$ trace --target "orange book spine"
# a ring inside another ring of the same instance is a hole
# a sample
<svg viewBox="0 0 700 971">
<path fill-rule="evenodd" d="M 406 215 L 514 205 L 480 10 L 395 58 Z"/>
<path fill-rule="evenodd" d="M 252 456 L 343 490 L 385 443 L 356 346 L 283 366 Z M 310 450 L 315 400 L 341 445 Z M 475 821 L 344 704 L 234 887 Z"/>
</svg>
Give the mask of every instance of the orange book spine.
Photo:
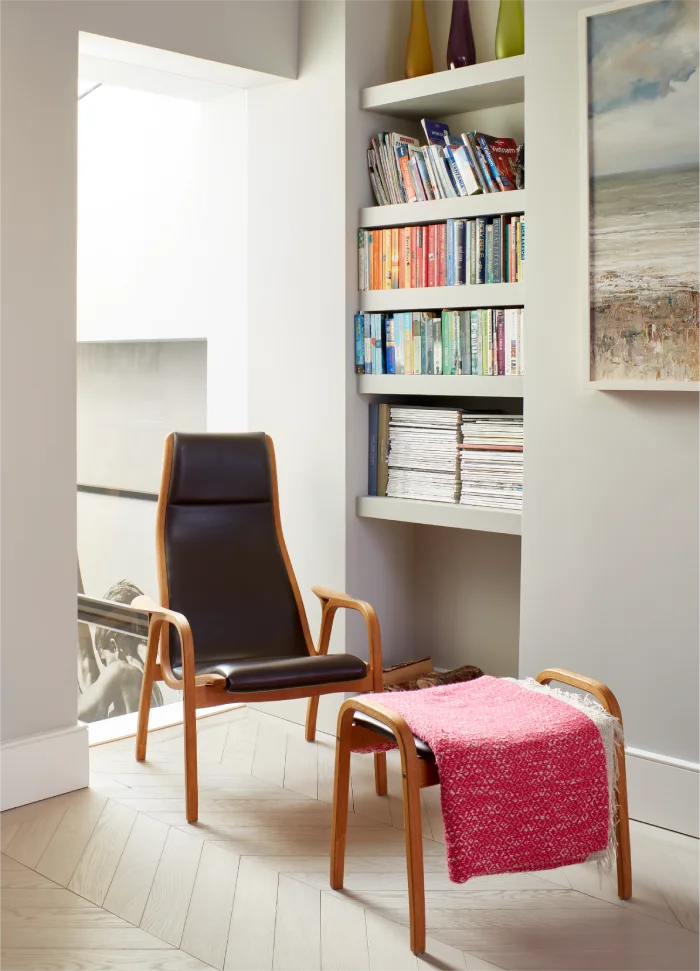
<svg viewBox="0 0 700 971">
<path fill-rule="evenodd" d="M 383 276 L 383 289 L 392 289 L 392 276 L 391 272 L 392 262 L 392 250 L 391 229 L 384 229 L 382 232 L 382 254 Z"/>
</svg>

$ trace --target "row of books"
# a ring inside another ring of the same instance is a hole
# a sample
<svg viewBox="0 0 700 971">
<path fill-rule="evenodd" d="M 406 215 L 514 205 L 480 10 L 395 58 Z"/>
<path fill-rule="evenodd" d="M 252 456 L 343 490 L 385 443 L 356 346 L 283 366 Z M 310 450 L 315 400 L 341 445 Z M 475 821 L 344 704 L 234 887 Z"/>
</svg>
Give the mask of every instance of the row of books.
<svg viewBox="0 0 700 971">
<path fill-rule="evenodd" d="M 522 503 L 523 455 L 523 416 L 497 413 L 465 412 L 461 409 L 391 405 L 383 403 L 372 403 L 369 412 L 369 494 L 397 498 L 519 509 Z"/>
<path fill-rule="evenodd" d="M 378 205 L 400 204 L 512 190 L 524 187 L 524 146 L 518 146 L 513 139 L 497 137 L 474 131 L 463 133 L 460 138 L 452 136 L 448 125 L 424 118 L 421 123 L 428 143 L 422 147 L 416 138 L 394 132 L 381 132 L 372 138 L 367 158 L 371 185 Z"/>
<path fill-rule="evenodd" d="M 523 308 L 487 308 L 469 310 L 415 311 L 387 313 L 359 313 L 354 316 L 355 368 L 359 374 L 523 375 Z"/>
<path fill-rule="evenodd" d="M 451 219 L 437 224 L 376 229 L 358 229 L 358 286 L 361 291 L 453 286 L 476 284 L 519 282 L 523 279 L 525 256 L 525 215 L 502 215 L 469 219 Z"/>
</svg>

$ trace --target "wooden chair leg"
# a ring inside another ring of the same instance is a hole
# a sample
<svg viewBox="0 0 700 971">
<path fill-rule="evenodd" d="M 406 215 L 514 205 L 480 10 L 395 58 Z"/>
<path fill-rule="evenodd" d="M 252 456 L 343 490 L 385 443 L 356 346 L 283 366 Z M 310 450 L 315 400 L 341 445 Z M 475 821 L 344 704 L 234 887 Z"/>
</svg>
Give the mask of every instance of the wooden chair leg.
<svg viewBox="0 0 700 971">
<path fill-rule="evenodd" d="M 136 760 L 141 761 L 145 760 L 146 756 L 148 727 L 159 641 L 160 637 L 161 625 L 158 621 L 152 620 L 149 627 L 142 683 L 141 687 L 136 740 Z"/>
<path fill-rule="evenodd" d="M 374 752 L 374 759 L 375 789 L 378 796 L 386 796 L 388 791 L 387 778 L 387 769 L 386 752 Z"/>
<path fill-rule="evenodd" d="M 343 887 L 350 777 L 351 745 L 351 735 L 354 710 L 350 707 L 342 710 L 339 715 L 336 748 L 332 821 L 330 872 L 330 884 L 332 889 L 339 890 Z"/>
<path fill-rule="evenodd" d="M 188 823 L 195 823 L 198 818 L 198 791 L 197 740 L 194 671 L 194 665 L 192 657 L 183 652 L 183 678 L 184 682 L 183 699 L 184 756 L 185 764 L 186 816 Z"/>
<path fill-rule="evenodd" d="M 617 801 L 617 824 L 616 828 L 617 846 L 617 868 L 618 896 L 622 899 L 629 899 L 632 895 L 632 875 L 629 821 L 624 744 L 618 746 L 618 784 L 616 797 Z"/>
<path fill-rule="evenodd" d="M 305 737 L 306 741 L 311 742 L 315 741 L 316 733 L 316 726 L 319 700 L 318 696 L 308 698 L 305 731 Z"/>
<path fill-rule="evenodd" d="M 421 812 L 417 757 L 402 751 L 403 803 L 409 902 L 410 932 L 410 944 L 412 952 L 419 955 L 425 951 L 426 937 L 425 899 Z"/>
</svg>

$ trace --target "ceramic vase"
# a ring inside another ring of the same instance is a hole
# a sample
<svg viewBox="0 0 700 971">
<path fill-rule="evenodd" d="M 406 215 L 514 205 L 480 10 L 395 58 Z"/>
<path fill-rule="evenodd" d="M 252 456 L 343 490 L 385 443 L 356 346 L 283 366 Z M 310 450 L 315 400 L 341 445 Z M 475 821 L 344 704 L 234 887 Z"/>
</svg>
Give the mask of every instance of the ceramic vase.
<svg viewBox="0 0 700 971">
<path fill-rule="evenodd" d="M 433 72 L 433 62 L 424 0 L 412 0 L 411 18 L 405 63 L 405 73 L 408 78 L 429 74 Z"/>
<path fill-rule="evenodd" d="M 498 59 L 524 54 L 524 21 L 522 0 L 500 0 L 498 19 L 495 40 L 495 55 Z"/>
<path fill-rule="evenodd" d="M 476 63 L 476 54 L 468 0 L 453 0 L 451 22 L 447 48 L 447 69 L 453 69 L 471 65 Z"/>
</svg>

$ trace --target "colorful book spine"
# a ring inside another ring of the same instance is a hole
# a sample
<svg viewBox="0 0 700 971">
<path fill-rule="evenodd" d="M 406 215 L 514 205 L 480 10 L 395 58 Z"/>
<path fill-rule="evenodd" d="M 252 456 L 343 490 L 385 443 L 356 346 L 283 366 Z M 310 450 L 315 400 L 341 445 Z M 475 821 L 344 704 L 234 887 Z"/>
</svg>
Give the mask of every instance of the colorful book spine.
<svg viewBox="0 0 700 971">
<path fill-rule="evenodd" d="M 421 350 L 421 374 L 429 374 L 428 349 L 428 337 L 427 332 L 429 315 L 423 311 L 420 315 L 420 328 Z"/>
<path fill-rule="evenodd" d="M 437 241 L 436 236 L 436 225 L 431 225 L 427 227 L 427 236 L 428 242 L 426 258 L 427 266 L 427 287 L 434 287 L 436 284 L 436 245 Z"/>
<path fill-rule="evenodd" d="M 506 375 L 505 366 L 505 335 L 504 310 L 499 309 L 495 311 L 496 321 L 497 349 L 497 375 Z"/>
<path fill-rule="evenodd" d="M 496 218 L 493 223 L 493 282 L 498 284 L 502 282 L 502 251 L 501 228 L 501 218 Z"/>
<path fill-rule="evenodd" d="M 494 253 L 493 238 L 494 234 L 493 229 L 493 223 L 488 222 L 486 226 L 485 231 L 485 282 L 490 284 L 494 282 Z"/>
<path fill-rule="evenodd" d="M 470 317 L 471 358 L 471 375 L 479 375 L 481 372 L 481 366 L 479 350 L 480 344 L 479 340 L 480 330 L 480 310 L 470 310 Z"/>
<path fill-rule="evenodd" d="M 373 496 L 377 496 L 377 477 L 378 455 L 378 428 L 379 406 L 377 402 L 370 402 L 369 409 L 369 447 L 368 466 L 369 470 L 368 479 L 368 495 Z"/>
<path fill-rule="evenodd" d="M 461 219 L 454 220 L 453 226 L 454 272 L 454 285 L 463 285 L 467 282 L 466 275 L 466 221 Z"/>
<path fill-rule="evenodd" d="M 363 315 L 358 313 L 354 317 L 355 353 L 355 367 L 356 373 L 364 374 L 365 369 L 364 362 L 364 338 Z"/>
<path fill-rule="evenodd" d="M 391 248 L 391 284 L 390 289 L 399 289 L 399 235 L 398 228 L 395 227 L 390 230 Z"/>
<path fill-rule="evenodd" d="M 395 343 L 394 320 L 392 317 L 387 317 L 384 322 L 385 342 L 386 374 L 396 374 L 396 354 Z"/>
<path fill-rule="evenodd" d="M 446 278 L 445 285 L 450 286 L 455 286 L 455 279 L 454 224 L 455 220 L 448 218 L 446 226 Z"/>
<path fill-rule="evenodd" d="M 414 374 L 413 351 L 413 341 L 412 312 L 402 314 L 403 359 L 404 364 L 403 371 L 404 374 Z"/>
<path fill-rule="evenodd" d="M 416 282 L 417 254 L 417 233 L 418 227 L 412 226 L 410 230 L 410 288 L 416 288 Z"/>
<path fill-rule="evenodd" d="M 411 288 L 411 227 L 404 227 L 401 231 L 403 238 L 403 258 L 401 288 Z"/>
<path fill-rule="evenodd" d="M 489 165 L 482 148 L 474 132 L 469 132 L 468 138 L 477 159 L 489 192 L 497 192 L 501 191 L 500 186 L 494 180 Z"/>
<path fill-rule="evenodd" d="M 446 250 L 447 228 L 445 223 L 436 225 L 437 253 L 436 278 L 435 286 L 444 287 L 446 284 Z"/>
<path fill-rule="evenodd" d="M 434 367 L 434 374 L 438 375 L 442 375 L 442 347 L 441 318 L 436 316 L 432 318 L 433 330 L 433 345 Z"/>
<path fill-rule="evenodd" d="M 486 241 L 485 235 L 486 233 L 486 218 L 480 217 L 475 220 L 476 226 L 476 276 L 475 283 L 480 284 L 485 283 L 486 261 L 485 245 Z"/>
<path fill-rule="evenodd" d="M 364 353 L 364 370 L 365 374 L 371 374 L 372 353 L 371 332 L 371 315 L 366 313 L 363 316 Z"/>
<path fill-rule="evenodd" d="M 421 335 L 421 313 L 417 311 L 412 314 L 413 365 L 414 374 L 422 374 L 422 358 Z"/>
<path fill-rule="evenodd" d="M 386 403 L 379 403 L 377 418 L 377 488 L 376 495 L 385 497 L 387 493 L 388 477 L 389 426 L 390 416 L 390 405 Z"/>
</svg>

